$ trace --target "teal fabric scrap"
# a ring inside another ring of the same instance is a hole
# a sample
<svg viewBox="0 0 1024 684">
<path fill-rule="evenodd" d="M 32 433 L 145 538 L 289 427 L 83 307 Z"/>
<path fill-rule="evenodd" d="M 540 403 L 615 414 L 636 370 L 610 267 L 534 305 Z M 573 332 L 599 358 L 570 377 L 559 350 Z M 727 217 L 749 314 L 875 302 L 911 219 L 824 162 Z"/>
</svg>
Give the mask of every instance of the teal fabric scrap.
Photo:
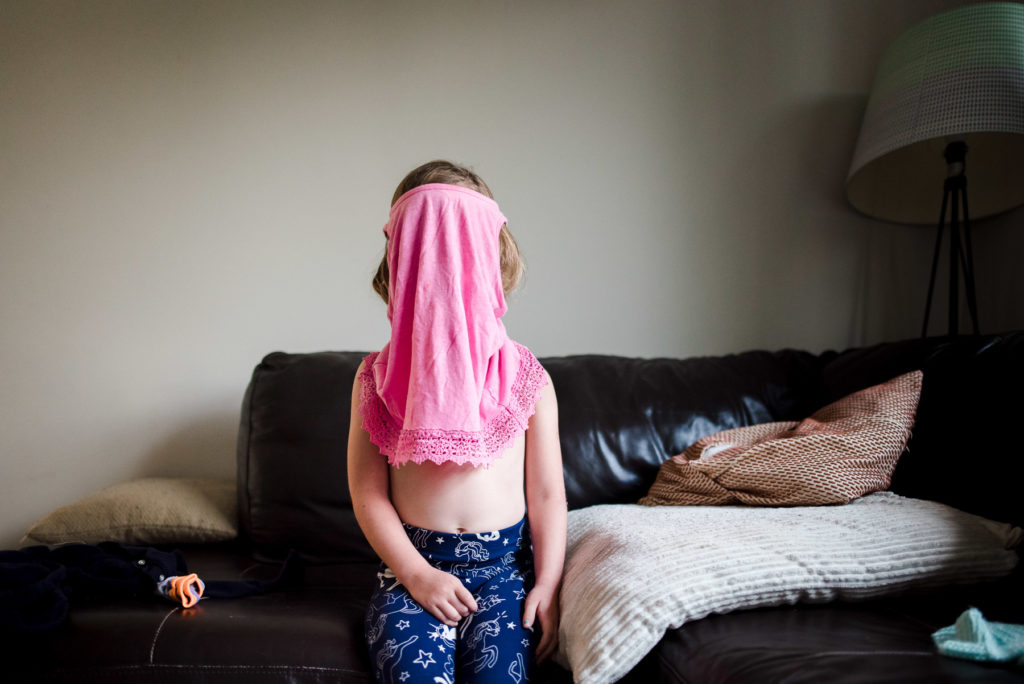
<svg viewBox="0 0 1024 684">
<path fill-rule="evenodd" d="M 953 625 L 942 628 L 931 635 L 940 653 L 948 656 L 979 661 L 1004 662 L 1014 661 L 1018 664 L 1024 665 L 1024 625 L 1009 624 L 987 621 L 978 609 L 970 608 L 962 613 Z"/>
</svg>

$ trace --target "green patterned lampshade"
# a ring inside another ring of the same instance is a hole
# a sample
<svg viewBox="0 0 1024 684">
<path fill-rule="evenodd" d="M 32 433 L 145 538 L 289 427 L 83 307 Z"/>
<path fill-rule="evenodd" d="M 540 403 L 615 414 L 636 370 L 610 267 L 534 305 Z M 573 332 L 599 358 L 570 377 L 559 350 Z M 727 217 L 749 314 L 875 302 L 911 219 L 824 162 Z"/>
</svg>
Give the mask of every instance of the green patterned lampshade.
<svg viewBox="0 0 1024 684">
<path fill-rule="evenodd" d="M 895 222 L 934 225 L 939 213 L 939 198 L 948 169 L 942 154 L 949 142 L 960 139 L 968 145 L 967 162 L 971 218 L 982 218 L 1024 204 L 1024 4 L 1013 2 L 990 2 L 966 6 L 939 14 L 912 27 L 893 42 L 884 54 L 872 89 L 846 184 L 848 200 L 858 210 L 872 217 Z"/>
</svg>

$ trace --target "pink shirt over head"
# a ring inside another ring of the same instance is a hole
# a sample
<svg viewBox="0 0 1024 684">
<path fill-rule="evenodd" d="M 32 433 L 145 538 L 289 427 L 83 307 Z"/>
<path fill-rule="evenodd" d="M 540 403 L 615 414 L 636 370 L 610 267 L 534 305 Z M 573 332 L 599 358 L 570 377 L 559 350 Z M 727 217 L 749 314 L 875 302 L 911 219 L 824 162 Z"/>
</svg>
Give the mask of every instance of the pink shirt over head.
<svg viewBox="0 0 1024 684">
<path fill-rule="evenodd" d="M 499 257 L 499 232 L 506 220 L 495 201 L 471 189 L 447 184 L 426 184 L 406 192 L 393 205 L 384 231 L 388 238 L 389 300 L 387 313 L 392 327 L 391 339 L 380 352 L 368 355 L 364 365 L 360 406 L 364 427 L 391 465 L 422 462 L 491 465 L 527 426 L 546 374 L 532 352 L 508 337 L 501 319 L 507 308 L 502 287 Z"/>
</svg>

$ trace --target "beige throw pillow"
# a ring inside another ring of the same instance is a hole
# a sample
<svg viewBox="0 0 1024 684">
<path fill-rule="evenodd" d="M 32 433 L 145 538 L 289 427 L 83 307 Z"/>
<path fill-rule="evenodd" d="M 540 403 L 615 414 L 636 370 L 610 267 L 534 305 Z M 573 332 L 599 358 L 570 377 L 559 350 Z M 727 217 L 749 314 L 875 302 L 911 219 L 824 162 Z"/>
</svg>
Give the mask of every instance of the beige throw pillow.
<svg viewBox="0 0 1024 684">
<path fill-rule="evenodd" d="M 785 422 L 756 425 L 724 431 L 699 440 L 681 454 L 663 463 L 648 495 L 638 502 L 643 505 L 701 505 L 744 504 L 768 506 L 798 506 L 846 503 L 871 492 L 887 489 L 897 462 L 908 441 L 918 405 L 923 376 L 922 371 L 914 371 L 854 393 L 827 406 L 801 422 Z"/>
<path fill-rule="evenodd" d="M 115 542 L 146 545 L 168 543 L 214 542 L 232 539 L 238 535 L 235 481 L 227 479 L 143 478 L 114 485 L 52 512 L 31 526 L 21 541 L 21 545 Z"/>
</svg>

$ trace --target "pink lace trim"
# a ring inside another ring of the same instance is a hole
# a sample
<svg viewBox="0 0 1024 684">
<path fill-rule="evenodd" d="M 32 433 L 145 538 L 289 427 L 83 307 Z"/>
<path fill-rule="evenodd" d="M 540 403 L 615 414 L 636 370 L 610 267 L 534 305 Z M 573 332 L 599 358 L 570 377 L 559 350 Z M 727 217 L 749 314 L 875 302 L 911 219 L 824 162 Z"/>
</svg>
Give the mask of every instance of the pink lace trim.
<svg viewBox="0 0 1024 684">
<path fill-rule="evenodd" d="M 525 347 L 513 341 L 520 355 L 521 362 L 512 388 L 511 405 L 479 432 L 437 429 L 404 430 L 386 408 L 377 393 L 372 368 L 378 352 L 371 353 L 365 358 L 363 369 L 359 376 L 361 386 L 359 410 L 362 416 L 362 425 L 391 465 L 401 465 L 409 462 L 419 464 L 427 460 L 439 464 L 450 462 L 488 467 L 511 445 L 520 432 L 524 431 L 536 409 L 535 404 L 537 393 L 547 383 L 544 369 L 534 355 Z"/>
</svg>

